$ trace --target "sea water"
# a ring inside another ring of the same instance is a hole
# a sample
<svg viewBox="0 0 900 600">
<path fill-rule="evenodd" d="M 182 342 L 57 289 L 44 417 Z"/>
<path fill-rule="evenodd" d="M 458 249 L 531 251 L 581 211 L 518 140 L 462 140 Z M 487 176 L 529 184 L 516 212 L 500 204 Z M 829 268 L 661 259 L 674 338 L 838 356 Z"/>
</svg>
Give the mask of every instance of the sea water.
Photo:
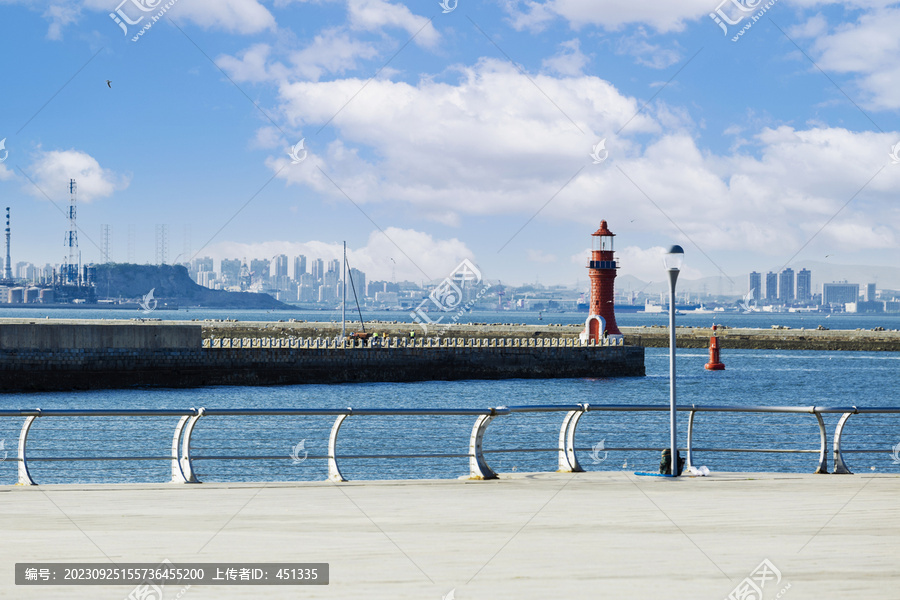
<svg viewBox="0 0 900 600">
<path fill-rule="evenodd" d="M 145 408 L 480 408 L 509 405 L 642 404 L 669 406 L 668 348 L 647 348 L 645 377 L 622 378 L 384 383 L 263 387 L 213 387 L 197 389 L 137 389 L 1 395 L 0 406 L 5 409 L 34 408 L 112 409 Z M 900 383 L 900 353 L 757 350 L 722 350 L 726 371 L 708 372 L 702 368 L 708 357 L 704 350 L 678 349 L 677 397 L 679 405 L 853 406 L 868 407 L 900 406 L 895 391 Z M 45 417 L 36 419 L 29 438 L 29 458 L 150 458 L 154 460 L 79 461 L 31 461 L 29 470 L 38 483 L 89 482 L 163 482 L 171 478 L 169 456 L 177 417 Z M 335 417 L 207 417 L 199 419 L 192 440 L 194 467 L 201 481 L 309 481 L 326 479 L 328 436 Z M 812 474 L 817 465 L 820 436 L 816 418 L 810 414 L 697 413 L 693 440 L 695 465 L 706 465 L 713 471 L 756 471 Z M 343 423 L 338 442 L 338 456 L 466 455 L 475 416 L 352 416 Z M 597 412 L 586 413 L 578 426 L 576 444 L 584 470 L 655 471 L 669 435 L 669 412 Z M 489 465 L 498 472 L 556 471 L 559 429 L 564 412 L 502 415 L 489 424 L 484 444 Z M 853 472 L 900 472 L 900 415 L 852 415 L 844 431 L 844 450 L 866 450 L 844 455 Z M 455 478 L 469 473 L 467 458 L 341 458 L 341 472 L 348 479 Z M 24 418 L 1 417 L 0 484 L 15 483 L 17 438 Z M 826 415 L 829 470 L 833 434 L 839 415 Z M 813 453 L 726 452 L 703 449 L 805 450 Z M 678 413 L 679 446 L 686 446 L 687 413 Z"/>
</svg>

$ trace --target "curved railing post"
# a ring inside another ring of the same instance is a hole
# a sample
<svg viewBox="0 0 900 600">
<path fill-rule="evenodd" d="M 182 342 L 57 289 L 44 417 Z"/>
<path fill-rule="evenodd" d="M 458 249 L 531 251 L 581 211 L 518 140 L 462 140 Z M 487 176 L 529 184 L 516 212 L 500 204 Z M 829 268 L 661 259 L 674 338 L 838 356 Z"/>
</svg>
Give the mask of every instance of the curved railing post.
<svg viewBox="0 0 900 600">
<path fill-rule="evenodd" d="M 696 410 L 694 410 L 694 404 L 689 414 L 687 437 L 687 441 L 686 462 L 685 467 L 689 472 L 693 465 L 692 448 L 692 437 Z"/>
<path fill-rule="evenodd" d="M 338 433 L 345 419 L 352 414 L 352 408 L 348 407 L 347 412 L 338 416 L 332 427 L 329 439 L 328 448 L 328 479 L 335 482 L 343 482 L 347 481 L 343 476 L 337 463 L 337 458 L 336 449 Z"/>
<path fill-rule="evenodd" d="M 176 426 L 173 437 L 171 452 L 171 483 L 188 483 L 180 466 L 180 457 L 179 448 L 182 434 L 185 424 L 191 415 L 183 415 Z"/>
<path fill-rule="evenodd" d="M 847 412 L 842 415 L 836 427 L 834 436 L 833 445 L 834 474 L 852 474 L 845 462 L 842 455 L 841 448 L 842 434 L 844 426 L 851 415 L 858 414 L 854 405 L 854 412 Z"/>
<path fill-rule="evenodd" d="M 483 439 L 487 427 L 493 419 L 502 414 L 508 414 L 510 410 L 505 407 L 499 407 L 495 408 L 491 408 L 491 413 L 486 415 L 481 415 L 476 419 L 470 436 L 469 455 L 470 479 L 497 479 L 498 475 L 488 466 L 483 454 Z"/>
<path fill-rule="evenodd" d="M 580 409 L 567 412 L 560 429 L 559 441 L 558 472 L 584 472 L 577 458 L 575 450 L 575 434 L 578 423 L 580 419 L 589 408 L 589 403 L 579 404 Z"/>
<path fill-rule="evenodd" d="M 40 414 L 40 409 L 37 409 L 38 414 L 26 417 L 20 432 L 18 447 L 18 478 L 17 485 L 37 485 L 30 475 L 27 462 L 26 449 L 27 440 L 30 429 L 34 421 Z"/>
<path fill-rule="evenodd" d="M 193 470 L 191 458 L 191 438 L 193 430 L 197 422 L 205 413 L 205 409 L 202 407 L 196 411 L 195 415 L 190 416 L 184 428 L 182 440 L 182 448 L 180 462 L 181 469 L 185 483 L 200 483 Z"/>
<path fill-rule="evenodd" d="M 815 472 L 817 474 L 828 474 L 827 465 L 827 435 L 823 418 L 822 418 L 821 413 L 816 410 L 816 407 L 812 407 L 813 413 L 817 419 L 820 431 L 820 435 L 821 441 L 819 457 L 819 463 Z"/>
</svg>

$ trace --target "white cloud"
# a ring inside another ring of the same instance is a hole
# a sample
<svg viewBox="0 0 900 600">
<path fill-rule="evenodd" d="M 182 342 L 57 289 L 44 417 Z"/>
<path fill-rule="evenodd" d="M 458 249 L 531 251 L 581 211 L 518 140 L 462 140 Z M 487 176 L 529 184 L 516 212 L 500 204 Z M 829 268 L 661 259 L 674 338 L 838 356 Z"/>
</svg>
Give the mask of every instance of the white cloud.
<svg viewBox="0 0 900 600">
<path fill-rule="evenodd" d="M 359 67 L 359 59 L 371 59 L 379 54 L 372 44 L 352 39 L 347 33 L 334 29 L 328 29 L 316 36 L 311 44 L 302 50 L 291 55 L 291 60 L 294 65 L 294 71 L 306 79 L 317 80 L 325 73 L 342 73 Z"/>
<path fill-rule="evenodd" d="M 566 20 L 574 30 L 589 25 L 601 26 L 607 29 L 614 30 L 628 24 L 636 23 L 645 24 L 660 32 L 680 31 L 685 27 L 685 22 L 707 16 L 716 6 L 709 0 L 683 0 L 679 2 L 660 2 L 656 0 L 605 0 L 600 7 L 596 0 L 507 0 L 506 6 L 514 26 L 519 29 L 539 29 L 545 27 L 552 20 L 560 17 Z"/>
<path fill-rule="evenodd" d="M 648 42 L 648 35 L 644 28 L 640 27 L 634 34 L 620 37 L 617 44 L 616 53 L 632 56 L 637 63 L 656 69 L 663 69 L 673 65 L 681 60 L 681 54 L 677 49 L 665 48 L 658 44 Z"/>
<path fill-rule="evenodd" d="M 583 69 L 589 63 L 589 58 L 580 51 L 580 39 L 574 38 L 574 39 L 560 43 L 560 51 L 555 55 L 542 61 L 543 67 L 550 70 L 565 76 L 578 76 L 583 74 Z"/>
<path fill-rule="evenodd" d="M 897 34 L 900 29 L 900 8 L 895 7 L 878 9 L 862 14 L 856 22 L 839 25 L 829 33 L 824 33 L 825 25 L 823 19 L 817 16 L 796 32 L 800 35 L 815 36 L 813 45 L 816 62 L 822 69 L 832 72 L 853 74 L 857 76 L 856 83 L 865 95 L 860 101 L 869 109 L 880 110 L 894 110 L 900 107 L 900 63 L 896 60 L 900 52 L 900 38 Z"/>
<path fill-rule="evenodd" d="M 68 187 L 70 178 L 76 180 L 79 201 L 88 202 L 110 196 L 116 191 L 128 188 L 130 177 L 118 175 L 110 170 L 102 168 L 96 159 L 86 153 L 74 150 L 39 152 L 32 164 L 25 171 L 40 189 L 36 189 L 29 181 L 24 188 L 32 195 L 42 199 L 48 196 L 52 199 L 68 198 Z"/>
<path fill-rule="evenodd" d="M 69 3 L 63 4 L 52 4 L 45 9 L 43 16 L 51 22 L 48 28 L 47 37 L 52 40 L 58 40 L 62 39 L 62 31 L 64 27 L 77 21 L 80 16 L 80 7 Z"/>
<path fill-rule="evenodd" d="M 742 143 L 720 154 L 701 149 L 693 136 L 689 114 L 660 105 L 652 114 L 640 113 L 624 133 L 650 134 L 646 143 L 611 134 L 636 113 L 640 104 L 597 77 L 533 76 L 534 81 L 553 103 L 508 64 L 487 60 L 465 70 L 456 84 L 423 80 L 416 84 L 375 80 L 367 86 L 365 100 L 352 102 L 331 122 L 340 139 L 318 146 L 311 139 L 309 160 L 282 170 L 279 176 L 292 183 L 305 185 L 340 202 L 385 203 L 443 223 L 461 223 L 461 215 L 507 215 L 522 223 L 545 205 L 538 220 L 566 220 L 594 226 L 599 218 L 630 224 L 639 231 L 667 232 L 671 240 L 690 245 L 692 239 L 717 263 L 716 252 L 751 248 L 754 253 L 790 255 L 811 238 L 886 162 L 896 134 L 876 134 L 829 127 L 765 127 L 745 132 Z M 856 237 L 855 248 L 886 248 L 900 242 L 900 219 L 890 194 L 900 185 L 900 169 L 884 169 L 818 238 L 815 244 L 844 243 L 844 231 L 870 232 Z M 325 82 L 302 82 L 281 86 L 282 110 L 296 127 L 315 126 L 328 120 L 364 82 L 355 78 Z M 605 137 L 610 159 L 594 166 L 588 157 L 592 144 Z M 274 172 L 286 164 L 287 156 L 268 160 Z M 554 102 L 586 132 L 579 134 Z"/>
<path fill-rule="evenodd" d="M 317 150 L 322 166 L 357 203 L 389 199 L 411 204 L 423 214 L 438 211 L 484 214 L 509 213 L 540 206 L 556 193 L 568 177 L 589 161 L 590 146 L 603 137 L 610 138 L 607 146 L 625 154 L 630 143 L 614 139 L 611 133 L 635 116 L 640 105 L 635 99 L 622 96 L 607 81 L 591 76 L 559 78 L 536 74 L 531 81 L 506 62 L 485 60 L 474 67 L 463 69 L 457 85 L 424 80 L 416 84 L 376 80 L 367 84 L 365 97 L 350 102 L 332 121 L 341 141 Z M 365 82 L 356 78 L 317 83 L 301 82 L 281 86 L 282 111 L 296 127 L 321 124 L 332 118 L 347 98 L 352 97 Z M 335 188 L 315 168 L 285 169 L 280 176 L 292 182 L 306 184 L 333 195 Z M 656 131 L 657 125 L 642 113 L 632 120 L 629 129 L 636 132 Z M 376 159 L 360 152 L 363 148 L 373 148 Z M 586 133 L 578 131 L 567 115 Z"/>
<path fill-rule="evenodd" d="M 208 29 L 216 29 L 239 34 L 252 34 L 275 28 L 275 20 L 271 13 L 257 0 L 179 0 L 165 13 L 180 22 L 187 21 Z M 159 12 L 166 3 L 164 0 L 133 0 L 121 8 L 134 20 L 140 15 L 145 13 L 149 15 Z M 117 6 L 116 0 L 84 0 L 84 7 L 106 13 L 112 12 Z M 156 11 L 144 11 L 135 7 L 135 2 Z"/>
<path fill-rule="evenodd" d="M 431 47 L 435 46 L 440 40 L 440 35 L 426 17 L 413 14 L 407 7 L 401 4 L 395 4 L 382 0 L 348 0 L 348 9 L 351 26 L 355 29 L 370 31 L 377 31 L 390 26 L 397 27 L 403 29 L 411 36 L 415 36 L 415 43 L 420 46 Z"/>
<path fill-rule="evenodd" d="M 283 147 L 286 143 L 281 133 L 276 127 L 270 126 L 265 126 L 258 129 L 254 138 L 250 143 L 250 147 L 254 149 L 273 149 Z"/>
<path fill-rule="evenodd" d="M 348 260 L 351 266 L 365 272 L 368 280 L 390 280 L 393 275 L 399 280 L 424 281 L 439 280 L 449 275 L 464 258 L 473 259 L 473 254 L 464 243 L 455 238 L 440 240 L 426 233 L 413 230 L 388 227 L 384 232 L 372 231 L 366 245 L 360 248 L 348 248 Z M 249 244 L 223 242 L 212 245 L 202 253 L 218 261 L 223 258 L 270 259 L 279 253 L 291 257 L 303 254 L 309 259 L 320 258 L 326 260 L 341 259 L 343 248 L 341 243 L 316 241 L 302 243 L 281 241 Z"/>
<path fill-rule="evenodd" d="M 0 181 L 12 179 L 14 176 L 14 172 L 10 169 L 4 164 L 0 163 Z"/>
</svg>

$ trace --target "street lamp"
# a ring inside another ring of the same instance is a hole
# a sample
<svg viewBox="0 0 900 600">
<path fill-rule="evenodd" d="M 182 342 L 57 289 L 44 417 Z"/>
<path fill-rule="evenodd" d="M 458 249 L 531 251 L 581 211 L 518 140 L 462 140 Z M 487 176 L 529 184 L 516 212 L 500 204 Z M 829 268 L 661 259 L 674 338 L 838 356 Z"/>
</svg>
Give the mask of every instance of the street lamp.
<svg viewBox="0 0 900 600">
<path fill-rule="evenodd" d="M 669 314 L 670 354 L 670 472 L 672 477 L 678 477 L 678 463 L 676 411 L 676 364 L 675 360 L 676 352 L 675 317 L 675 286 L 684 258 L 684 249 L 678 245 L 673 245 L 664 256 L 664 264 L 668 273 L 670 297 Z"/>
</svg>

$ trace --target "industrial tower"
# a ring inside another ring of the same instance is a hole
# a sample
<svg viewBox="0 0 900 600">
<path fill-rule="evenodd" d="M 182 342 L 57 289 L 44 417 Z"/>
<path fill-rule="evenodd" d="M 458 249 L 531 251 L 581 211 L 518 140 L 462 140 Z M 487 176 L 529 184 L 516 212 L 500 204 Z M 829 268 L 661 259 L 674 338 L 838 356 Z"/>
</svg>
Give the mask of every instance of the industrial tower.
<svg viewBox="0 0 900 600">
<path fill-rule="evenodd" d="M 79 281 L 80 263 L 80 254 L 78 248 L 77 228 L 76 219 L 76 196 L 77 188 L 75 179 L 70 179 L 70 191 L 69 230 L 66 236 L 66 245 L 68 249 L 68 256 L 67 263 L 63 266 L 61 277 L 63 285 L 78 285 Z"/>
</svg>

